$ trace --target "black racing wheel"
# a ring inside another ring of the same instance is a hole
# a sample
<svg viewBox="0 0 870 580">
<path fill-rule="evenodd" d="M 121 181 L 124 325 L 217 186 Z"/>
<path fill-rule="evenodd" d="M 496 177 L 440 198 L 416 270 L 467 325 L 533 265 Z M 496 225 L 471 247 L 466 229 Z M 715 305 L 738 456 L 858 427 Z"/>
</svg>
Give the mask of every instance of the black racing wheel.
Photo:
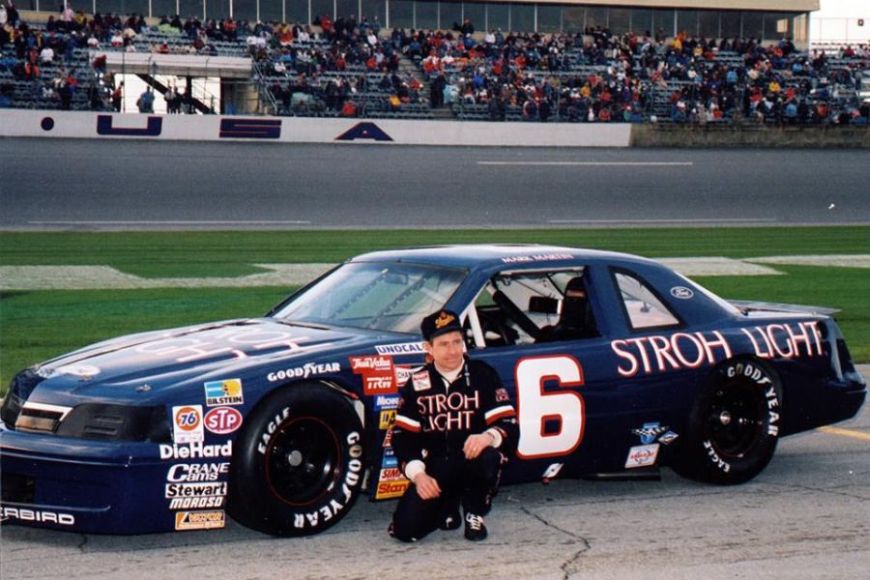
<svg viewBox="0 0 870 580">
<path fill-rule="evenodd" d="M 350 510 L 360 490 L 364 474 L 363 431 L 359 418 L 346 397 L 326 385 L 314 384 L 291 385 L 270 395 L 248 416 L 233 453 L 228 508 L 230 515 L 245 526 L 270 534 L 294 536 L 318 533 L 335 524 Z"/>
</svg>

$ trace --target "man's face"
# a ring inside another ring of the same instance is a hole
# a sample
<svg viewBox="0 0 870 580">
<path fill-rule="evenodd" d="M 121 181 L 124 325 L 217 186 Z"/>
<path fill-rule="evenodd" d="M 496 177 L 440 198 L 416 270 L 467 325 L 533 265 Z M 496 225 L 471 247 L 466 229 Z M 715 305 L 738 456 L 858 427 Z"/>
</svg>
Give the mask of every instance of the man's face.
<svg viewBox="0 0 870 580">
<path fill-rule="evenodd" d="M 461 332 L 457 331 L 453 331 L 436 337 L 430 342 L 424 342 L 424 347 L 427 352 L 433 359 L 436 365 L 444 371 L 452 371 L 460 367 L 463 363 L 464 345 L 464 341 Z"/>
</svg>

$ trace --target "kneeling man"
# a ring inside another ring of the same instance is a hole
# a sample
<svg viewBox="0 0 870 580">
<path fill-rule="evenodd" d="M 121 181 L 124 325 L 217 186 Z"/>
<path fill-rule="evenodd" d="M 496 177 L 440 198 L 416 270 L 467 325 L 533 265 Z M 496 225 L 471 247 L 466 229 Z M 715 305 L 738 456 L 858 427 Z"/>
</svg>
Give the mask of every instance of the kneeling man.
<svg viewBox="0 0 870 580">
<path fill-rule="evenodd" d="M 465 538 L 474 541 L 486 539 L 487 533 L 483 518 L 490 510 L 492 498 L 496 492 L 502 468 L 515 447 L 518 434 L 515 410 L 495 370 L 484 362 L 472 360 L 466 356 L 462 327 L 457 314 L 447 310 L 441 310 L 423 319 L 421 327 L 425 349 L 431 361 L 415 373 L 403 388 L 392 436 L 392 445 L 404 474 L 412 482 L 399 502 L 390 527 L 390 534 L 403 541 L 417 541 L 437 528 L 451 530 L 461 526 L 459 511 L 460 503 L 465 513 Z"/>
</svg>

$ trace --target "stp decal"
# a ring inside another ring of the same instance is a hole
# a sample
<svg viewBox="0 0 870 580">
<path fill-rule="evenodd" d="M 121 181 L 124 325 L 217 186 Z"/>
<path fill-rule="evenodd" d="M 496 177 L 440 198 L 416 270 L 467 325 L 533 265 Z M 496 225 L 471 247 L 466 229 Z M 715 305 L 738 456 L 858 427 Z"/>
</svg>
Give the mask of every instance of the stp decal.
<svg viewBox="0 0 870 580">
<path fill-rule="evenodd" d="M 243 419 L 242 414 L 236 409 L 232 407 L 217 407 L 209 411 L 204 417 L 205 428 L 209 431 L 216 434 L 228 434 L 236 431 L 242 425 Z"/>
</svg>

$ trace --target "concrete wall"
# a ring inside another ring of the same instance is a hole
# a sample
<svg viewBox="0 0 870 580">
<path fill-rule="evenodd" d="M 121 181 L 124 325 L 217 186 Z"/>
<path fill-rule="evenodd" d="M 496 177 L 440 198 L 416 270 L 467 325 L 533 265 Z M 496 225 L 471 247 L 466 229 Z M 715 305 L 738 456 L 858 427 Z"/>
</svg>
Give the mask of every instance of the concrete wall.
<svg viewBox="0 0 870 580">
<path fill-rule="evenodd" d="M 717 148 L 870 148 L 870 127 L 832 126 L 793 126 L 779 127 L 767 125 L 703 125 L 645 124 L 632 126 L 631 147 L 657 147 L 690 148 L 704 147 Z"/>
<path fill-rule="evenodd" d="M 152 115 L 1 109 L 0 114 L 0 137 L 76 138 L 272 142 L 295 143 L 344 143 L 390 145 L 439 145 L 551 147 L 669 147 L 870 148 L 870 127 L 776 127 L 764 125 L 723 125 L 625 124 L 509 123 L 376 119 L 335 119 L 250 116 Z"/>
<path fill-rule="evenodd" d="M 17 137 L 65 138 L 150 139 L 212 141 L 222 140 L 297 143 L 347 143 L 417 145 L 604 147 L 628 147 L 632 127 L 627 124 L 578 124 L 504 123 L 379 119 L 339 119 L 243 116 L 159 115 L 20 110 L 0 109 L 0 136 Z"/>
</svg>

